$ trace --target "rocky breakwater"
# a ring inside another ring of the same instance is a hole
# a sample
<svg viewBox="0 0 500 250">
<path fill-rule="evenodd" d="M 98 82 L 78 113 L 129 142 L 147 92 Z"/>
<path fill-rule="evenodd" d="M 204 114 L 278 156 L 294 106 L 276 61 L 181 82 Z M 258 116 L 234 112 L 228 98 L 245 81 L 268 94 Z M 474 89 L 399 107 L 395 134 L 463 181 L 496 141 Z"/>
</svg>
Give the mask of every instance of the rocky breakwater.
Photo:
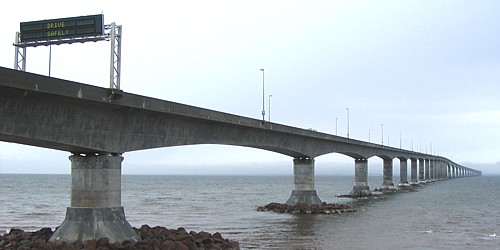
<svg viewBox="0 0 500 250">
<path fill-rule="evenodd" d="M 358 210 L 353 208 L 349 205 L 345 204 L 335 204 L 327 203 L 323 202 L 322 204 L 311 204 L 313 205 L 305 204 L 290 205 L 277 203 L 272 203 L 262 206 L 257 207 L 257 211 L 264 212 L 272 211 L 273 212 L 280 213 L 303 214 L 341 214 L 349 212 L 357 212 Z"/>
<path fill-rule="evenodd" d="M 185 250 L 224 249 L 230 250 L 239 249 L 239 243 L 234 241 L 223 239 L 220 233 L 211 234 L 203 231 L 198 233 L 192 231 L 188 233 L 183 227 L 175 230 L 157 226 L 152 228 L 147 225 L 143 225 L 140 229 L 134 228 L 142 239 L 134 243 L 127 241 L 120 243 L 110 243 L 108 238 L 103 238 L 95 240 L 79 241 L 69 244 L 61 241 L 47 242 L 53 233 L 52 228 L 44 228 L 35 232 L 25 232 L 19 229 L 11 229 L 10 232 L 0 236 L 0 250 L 7 249 L 27 250 L 32 249 L 98 249 L 102 250 L 109 249 L 162 249 L 166 250 L 173 249 Z"/>
</svg>

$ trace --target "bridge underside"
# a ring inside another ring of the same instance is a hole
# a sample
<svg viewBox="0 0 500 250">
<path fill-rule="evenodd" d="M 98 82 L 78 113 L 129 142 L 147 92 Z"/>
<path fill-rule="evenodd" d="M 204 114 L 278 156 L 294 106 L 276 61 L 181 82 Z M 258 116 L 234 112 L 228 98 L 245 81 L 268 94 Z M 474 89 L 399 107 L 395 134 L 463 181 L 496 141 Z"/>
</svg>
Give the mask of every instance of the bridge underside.
<svg viewBox="0 0 500 250">
<path fill-rule="evenodd" d="M 273 123 L 264 123 L 259 120 L 126 93 L 119 98 L 110 95 L 110 90 L 73 82 L 6 69 L 0 67 L 0 140 L 71 152 L 72 177 L 71 204 L 67 211 L 65 220 L 50 240 L 72 241 L 108 237 L 111 241 L 138 240 L 137 236 L 125 219 L 124 210 L 121 206 L 121 153 L 138 150 L 183 145 L 209 144 L 233 145 L 263 149 L 294 157 L 294 188 L 287 204 L 303 203 L 314 204 L 322 203 L 315 191 L 314 170 L 314 157 L 335 152 L 350 156 L 355 160 L 356 177 L 353 192 L 358 196 L 370 195 L 367 179 L 367 159 L 375 155 L 384 158 L 384 183 L 392 185 L 392 159 L 399 157 L 410 159 L 440 160 L 456 167 L 448 172 L 460 177 L 473 173 L 470 169 L 455 164 L 445 158 L 403 150 Z M 436 166 L 429 168 L 428 162 L 425 166 L 425 179 L 440 177 Z"/>
</svg>

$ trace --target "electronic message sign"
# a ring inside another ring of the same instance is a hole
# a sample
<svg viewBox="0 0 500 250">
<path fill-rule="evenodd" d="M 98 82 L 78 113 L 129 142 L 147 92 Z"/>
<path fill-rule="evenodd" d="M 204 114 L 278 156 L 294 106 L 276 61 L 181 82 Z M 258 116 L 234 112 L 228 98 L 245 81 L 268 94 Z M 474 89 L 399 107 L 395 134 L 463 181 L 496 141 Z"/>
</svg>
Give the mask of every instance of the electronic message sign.
<svg viewBox="0 0 500 250">
<path fill-rule="evenodd" d="M 31 42 L 62 39 L 65 38 L 69 38 L 93 36 L 100 36 L 104 35 L 104 19 L 102 14 L 95 15 L 55 19 L 27 22 L 20 23 L 20 42 Z"/>
</svg>

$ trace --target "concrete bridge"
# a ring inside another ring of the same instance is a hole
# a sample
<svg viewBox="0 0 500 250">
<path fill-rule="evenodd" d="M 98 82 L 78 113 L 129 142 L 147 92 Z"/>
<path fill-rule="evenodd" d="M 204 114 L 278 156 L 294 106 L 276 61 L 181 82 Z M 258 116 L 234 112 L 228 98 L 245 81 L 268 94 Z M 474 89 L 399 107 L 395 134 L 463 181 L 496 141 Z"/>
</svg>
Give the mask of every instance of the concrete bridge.
<svg viewBox="0 0 500 250">
<path fill-rule="evenodd" d="M 350 195 L 356 197 L 367 196 L 371 194 L 368 184 L 368 159 L 375 156 L 383 159 L 383 190 L 392 190 L 441 179 L 476 176 L 481 172 L 458 164 L 444 157 L 420 153 L 288 126 L 230 114 L 93 86 L 4 68 L 0 68 L 0 140 L 5 141 L 71 152 L 71 205 L 67 209 L 65 220 L 52 236 L 51 240 L 73 241 L 107 237 L 112 241 L 139 240 L 137 236 L 125 218 L 124 210 L 121 204 L 121 163 L 125 152 L 155 148 L 184 145 L 207 144 L 234 145 L 262 149 L 290 156 L 293 160 L 294 178 L 295 187 L 286 203 L 290 204 L 307 203 L 311 204 L 322 203 L 315 191 L 314 158 L 329 153 L 341 153 L 354 159 L 355 174 L 353 188 Z M 393 184 L 393 162 L 396 158 L 400 160 L 400 182 Z M 410 164 L 410 178 L 408 181 L 408 160 Z"/>
</svg>

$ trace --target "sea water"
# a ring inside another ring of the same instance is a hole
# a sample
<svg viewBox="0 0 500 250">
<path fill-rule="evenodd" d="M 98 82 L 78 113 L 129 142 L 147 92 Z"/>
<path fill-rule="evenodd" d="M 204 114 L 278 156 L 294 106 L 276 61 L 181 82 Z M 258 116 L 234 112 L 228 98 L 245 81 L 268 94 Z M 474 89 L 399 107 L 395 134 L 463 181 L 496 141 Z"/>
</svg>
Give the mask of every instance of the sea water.
<svg viewBox="0 0 500 250">
<path fill-rule="evenodd" d="M 457 179 L 435 182 L 419 188 L 415 192 L 386 195 L 384 199 L 358 201 L 352 203 L 360 212 L 341 214 L 320 214 L 298 215 L 256 211 L 256 207 L 273 202 L 285 203 L 293 189 L 293 176 L 126 176 L 122 176 L 122 201 L 127 219 L 133 227 L 139 227 L 144 224 L 175 229 L 182 226 L 189 231 L 219 232 L 226 238 L 240 242 L 241 249 L 500 249 L 500 176 L 489 176 Z M 12 228 L 34 231 L 46 227 L 58 227 L 64 219 L 66 207 L 70 205 L 70 175 L 28 175 L 6 174 L 0 176 L 0 232 L 4 233 Z M 317 176 L 315 185 L 319 198 L 329 203 L 350 201 L 334 198 L 338 194 L 347 194 L 352 188 L 353 176 Z M 369 178 L 370 189 L 378 188 L 382 183 L 382 176 Z"/>
</svg>

